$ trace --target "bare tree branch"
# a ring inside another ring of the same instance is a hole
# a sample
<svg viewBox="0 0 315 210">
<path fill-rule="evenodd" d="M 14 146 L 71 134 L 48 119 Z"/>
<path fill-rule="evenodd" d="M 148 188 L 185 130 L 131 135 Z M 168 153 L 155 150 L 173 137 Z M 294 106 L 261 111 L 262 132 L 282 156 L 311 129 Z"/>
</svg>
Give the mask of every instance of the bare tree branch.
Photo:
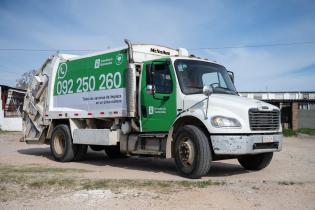
<svg viewBox="0 0 315 210">
<path fill-rule="evenodd" d="M 20 78 L 16 80 L 16 87 L 22 89 L 27 89 L 29 85 L 30 85 L 36 72 L 36 70 L 33 70 L 26 72 L 22 74 Z"/>
</svg>

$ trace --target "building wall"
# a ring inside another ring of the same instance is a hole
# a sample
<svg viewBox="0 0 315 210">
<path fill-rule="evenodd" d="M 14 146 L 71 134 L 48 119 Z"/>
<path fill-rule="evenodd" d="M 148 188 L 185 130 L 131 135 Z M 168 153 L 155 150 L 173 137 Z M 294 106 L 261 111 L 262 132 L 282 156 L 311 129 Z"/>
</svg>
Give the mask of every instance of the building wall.
<svg viewBox="0 0 315 210">
<path fill-rule="evenodd" d="M 1 107 L 0 112 L 0 130 L 7 131 L 22 131 L 22 118 L 20 117 L 8 117 L 10 118 L 4 117 L 4 113 Z"/>
<path fill-rule="evenodd" d="M 4 131 L 22 131 L 22 118 L 20 117 L 16 117 L 12 118 L 2 118 L 0 121 L 0 129 Z"/>
<path fill-rule="evenodd" d="M 299 117 L 299 123 L 298 127 L 301 128 L 315 128 L 315 109 L 311 109 L 309 110 L 299 110 L 298 119 Z"/>
<path fill-rule="evenodd" d="M 299 127 L 299 103 L 295 102 L 293 102 L 292 105 L 292 128 L 293 130 L 297 130 Z"/>
<path fill-rule="evenodd" d="M 296 91 L 298 92 L 239 92 L 240 95 L 244 97 L 252 98 L 260 100 L 314 100 L 315 98 L 315 92 L 300 92 Z"/>
<path fill-rule="evenodd" d="M 281 122 L 284 128 L 289 128 L 295 130 L 299 128 L 315 128 L 315 110 L 314 112 L 315 106 L 315 92 L 307 91 L 303 92 L 295 91 L 297 92 L 290 91 L 292 92 L 241 92 L 240 95 L 244 97 L 258 99 L 277 106 L 281 109 Z"/>
<path fill-rule="evenodd" d="M 1 95 L 2 91 L 2 87 L 0 85 L 0 105 L 1 103 L 0 112 L 0 130 L 7 131 L 22 131 L 22 118 L 20 117 L 4 117 L 4 112 L 2 104 L 2 99 Z"/>
</svg>

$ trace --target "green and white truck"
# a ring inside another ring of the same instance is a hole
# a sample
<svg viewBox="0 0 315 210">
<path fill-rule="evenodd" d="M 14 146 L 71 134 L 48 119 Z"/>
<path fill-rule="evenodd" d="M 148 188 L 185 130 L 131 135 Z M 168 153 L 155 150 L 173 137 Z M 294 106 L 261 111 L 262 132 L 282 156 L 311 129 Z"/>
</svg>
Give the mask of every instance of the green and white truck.
<svg viewBox="0 0 315 210">
<path fill-rule="evenodd" d="M 185 48 L 174 49 L 158 45 L 132 44 L 126 39 L 126 47 L 80 56 L 65 54 L 56 54 L 48 58 L 37 72 L 25 96 L 23 121 L 24 125 L 24 142 L 36 144 L 50 144 L 51 152 L 55 160 L 63 162 L 81 160 L 87 151 L 88 146 L 94 150 L 104 150 L 110 158 L 126 156 L 154 156 L 162 158 L 174 158 L 178 172 L 183 176 L 191 178 L 200 178 L 209 172 L 212 161 L 226 159 L 236 158 L 246 170 L 259 170 L 265 168 L 270 162 L 273 156 L 273 152 L 280 151 L 282 146 L 282 132 L 279 109 L 272 105 L 256 100 L 240 97 L 234 86 L 234 77 L 232 72 L 228 72 L 224 66 L 189 54 Z"/>
</svg>

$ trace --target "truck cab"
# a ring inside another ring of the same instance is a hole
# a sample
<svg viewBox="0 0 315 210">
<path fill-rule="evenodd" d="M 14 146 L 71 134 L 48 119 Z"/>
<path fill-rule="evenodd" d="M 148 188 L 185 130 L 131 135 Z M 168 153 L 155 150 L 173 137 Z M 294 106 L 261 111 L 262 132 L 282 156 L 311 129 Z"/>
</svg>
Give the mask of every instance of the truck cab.
<svg viewBox="0 0 315 210">
<path fill-rule="evenodd" d="M 141 132 L 168 132 L 172 129 L 172 157 L 175 157 L 179 171 L 187 176 L 195 177 L 193 167 L 197 168 L 193 160 L 203 151 L 208 160 L 217 160 L 236 157 L 245 169 L 258 170 L 267 166 L 271 161 L 273 152 L 281 150 L 282 140 L 279 109 L 273 105 L 257 100 L 240 97 L 235 88 L 233 73 L 227 71 L 224 66 L 207 60 L 193 57 L 179 57 L 175 56 L 166 58 L 144 62 L 142 66 L 139 94 L 139 111 L 141 118 L 140 124 Z M 203 166 L 205 171 L 211 167 L 206 164 Z M 198 142 L 204 137 L 205 142 Z"/>
</svg>

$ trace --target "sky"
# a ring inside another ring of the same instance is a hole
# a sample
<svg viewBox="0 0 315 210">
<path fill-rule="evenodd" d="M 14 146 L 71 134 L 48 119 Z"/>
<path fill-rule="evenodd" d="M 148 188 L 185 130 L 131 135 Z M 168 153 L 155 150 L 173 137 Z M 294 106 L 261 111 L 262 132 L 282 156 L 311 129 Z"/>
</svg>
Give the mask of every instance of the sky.
<svg viewBox="0 0 315 210">
<path fill-rule="evenodd" d="M 213 60 L 223 65 L 235 74 L 235 84 L 238 91 L 315 91 L 315 0 L 279 0 L 266 1 L 244 0 L 240 1 L 226 0 L 191 1 L 177 0 L 172 1 L 162 0 L 135 0 L 131 1 L 113 0 L 53 0 L 0 0 L 0 84 L 14 86 L 17 80 L 24 72 L 38 68 L 42 65 L 46 58 L 55 53 L 54 50 L 68 49 L 73 50 L 100 50 L 125 46 L 123 41 L 126 37 L 134 43 L 144 43 L 164 45 L 175 48 L 184 47 L 192 54 Z M 255 45 L 270 45 L 282 43 L 291 44 L 283 46 L 245 47 Z M 41 49 L 53 51 L 19 51 L 6 49 Z M 65 53 L 84 54 L 89 52 L 70 52 Z M 308 44 L 292 44 L 299 42 L 312 42 Z"/>
</svg>

